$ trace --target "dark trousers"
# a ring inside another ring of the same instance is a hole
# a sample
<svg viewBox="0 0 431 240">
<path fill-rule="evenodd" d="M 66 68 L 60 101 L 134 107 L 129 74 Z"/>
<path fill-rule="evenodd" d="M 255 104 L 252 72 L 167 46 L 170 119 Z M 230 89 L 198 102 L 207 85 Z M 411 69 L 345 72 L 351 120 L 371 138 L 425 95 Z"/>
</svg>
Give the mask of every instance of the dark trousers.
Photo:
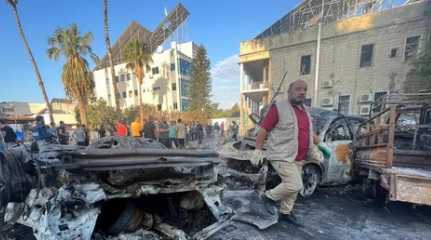
<svg viewBox="0 0 431 240">
<path fill-rule="evenodd" d="M 178 145 L 178 147 L 182 149 L 183 148 L 185 148 L 185 139 L 177 139 Z"/>
</svg>

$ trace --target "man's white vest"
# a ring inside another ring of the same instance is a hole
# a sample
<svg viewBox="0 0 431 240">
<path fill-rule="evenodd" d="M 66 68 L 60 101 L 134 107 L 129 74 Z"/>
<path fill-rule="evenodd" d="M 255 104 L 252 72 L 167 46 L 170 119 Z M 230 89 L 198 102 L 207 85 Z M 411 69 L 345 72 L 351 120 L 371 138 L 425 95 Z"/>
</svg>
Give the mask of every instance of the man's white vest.
<svg viewBox="0 0 431 240">
<path fill-rule="evenodd" d="M 294 110 L 292 106 L 288 100 L 283 100 L 275 103 L 278 111 L 278 122 L 277 124 L 268 135 L 267 146 L 267 156 L 266 156 L 268 160 L 283 161 L 291 162 L 295 160 L 298 152 L 298 124 L 296 115 Z M 313 134 L 311 116 L 310 116 L 308 107 L 304 106 L 308 117 L 309 123 L 309 150 L 313 145 Z"/>
</svg>

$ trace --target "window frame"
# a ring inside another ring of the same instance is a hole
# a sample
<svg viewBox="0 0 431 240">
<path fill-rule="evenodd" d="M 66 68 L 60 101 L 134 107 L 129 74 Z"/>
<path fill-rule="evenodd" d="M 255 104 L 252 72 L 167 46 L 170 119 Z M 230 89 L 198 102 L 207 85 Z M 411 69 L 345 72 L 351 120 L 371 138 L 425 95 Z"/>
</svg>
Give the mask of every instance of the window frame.
<svg viewBox="0 0 431 240">
<path fill-rule="evenodd" d="M 367 44 L 361 45 L 360 56 L 360 61 L 359 66 L 360 68 L 369 67 L 373 66 L 374 58 L 374 52 L 375 44 L 369 43 L 371 44 Z M 365 55 L 364 48 L 366 47 L 370 47 L 371 45 L 371 53 L 370 60 L 365 62 L 365 61 L 363 58 L 367 57 Z"/>
<path fill-rule="evenodd" d="M 309 55 L 302 55 L 300 59 L 300 75 L 307 75 L 311 74 L 311 65 L 312 63 L 311 54 L 307 54 Z M 308 63 L 308 67 L 309 68 L 305 67 L 307 65 L 303 63 L 307 62 L 304 60 L 308 58 L 309 59 Z"/>
</svg>

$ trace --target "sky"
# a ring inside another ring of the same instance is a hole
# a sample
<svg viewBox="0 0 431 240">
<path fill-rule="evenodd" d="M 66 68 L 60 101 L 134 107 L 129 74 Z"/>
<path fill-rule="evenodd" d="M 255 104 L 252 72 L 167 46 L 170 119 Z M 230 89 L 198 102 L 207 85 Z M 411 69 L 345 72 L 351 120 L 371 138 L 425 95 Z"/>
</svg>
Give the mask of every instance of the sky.
<svg viewBox="0 0 431 240">
<path fill-rule="evenodd" d="M 211 63 L 212 83 L 212 100 L 219 103 L 222 107 L 227 108 L 239 101 L 239 46 L 241 41 L 252 39 L 261 32 L 287 13 L 301 1 L 299 0 L 187 0 L 182 1 L 172 0 L 110 0 L 110 33 L 113 44 L 133 19 L 152 32 L 164 17 L 164 7 L 171 11 L 179 1 L 189 10 L 190 14 L 184 29 L 184 38 L 206 46 Z M 62 61 L 55 61 L 48 59 L 46 52 L 48 47 L 47 38 L 59 27 L 65 27 L 73 23 L 77 24 L 81 32 L 92 32 L 94 37 L 92 48 L 99 57 L 105 55 L 105 48 L 103 36 L 103 0 L 20 0 L 18 8 L 25 33 L 38 64 L 45 83 L 49 98 L 61 98 L 65 97 L 61 79 Z M 39 102 L 43 101 L 30 61 L 18 33 L 12 9 L 4 1 L 0 1 L 0 101 L 20 101 Z"/>
</svg>

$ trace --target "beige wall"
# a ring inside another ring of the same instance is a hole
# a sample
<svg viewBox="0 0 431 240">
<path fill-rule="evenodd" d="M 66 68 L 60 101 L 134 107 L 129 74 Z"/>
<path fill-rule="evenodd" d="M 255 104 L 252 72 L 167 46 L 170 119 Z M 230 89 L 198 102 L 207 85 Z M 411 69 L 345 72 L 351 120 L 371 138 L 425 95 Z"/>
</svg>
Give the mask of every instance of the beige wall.
<svg viewBox="0 0 431 240">
<path fill-rule="evenodd" d="M 351 95 L 350 113 L 358 114 L 362 105 L 358 101 L 361 95 L 389 90 L 390 76 L 395 76 L 395 91 L 400 89 L 411 66 L 404 58 L 405 42 L 408 37 L 421 35 L 419 48 L 423 47 L 426 38 L 430 37 L 431 25 L 431 1 L 421 2 L 381 12 L 350 18 L 332 23 L 324 26 L 322 32 L 321 52 L 319 78 L 319 96 L 318 107 L 321 107 L 321 102 L 325 97 L 334 99 L 334 105 L 328 109 L 338 108 L 338 95 Z M 316 57 L 317 35 L 317 27 L 306 30 L 278 35 L 258 41 L 256 52 L 262 52 L 262 48 L 269 51 L 270 61 L 270 75 L 273 89 L 277 88 L 284 72 L 288 71 L 287 77 L 282 88 L 284 94 L 280 94 L 278 98 L 286 97 L 285 93 L 290 82 L 299 78 L 304 79 L 308 84 L 308 97 L 313 96 Z M 361 47 L 366 44 L 374 44 L 372 66 L 359 68 Z M 306 75 L 300 75 L 300 60 L 302 55 L 311 55 L 311 73 Z M 251 44 L 241 43 L 241 49 L 247 50 L 240 53 L 241 58 L 253 54 L 252 48 L 243 46 L 256 46 L 256 40 L 250 40 Z M 322 88 L 322 82 L 331 80 L 333 84 L 333 88 Z M 393 58 L 388 57 L 392 48 L 398 48 L 397 56 Z M 242 114 L 248 114 L 249 110 L 242 104 Z M 246 123 L 245 116 L 241 116 L 242 123 Z"/>
</svg>

